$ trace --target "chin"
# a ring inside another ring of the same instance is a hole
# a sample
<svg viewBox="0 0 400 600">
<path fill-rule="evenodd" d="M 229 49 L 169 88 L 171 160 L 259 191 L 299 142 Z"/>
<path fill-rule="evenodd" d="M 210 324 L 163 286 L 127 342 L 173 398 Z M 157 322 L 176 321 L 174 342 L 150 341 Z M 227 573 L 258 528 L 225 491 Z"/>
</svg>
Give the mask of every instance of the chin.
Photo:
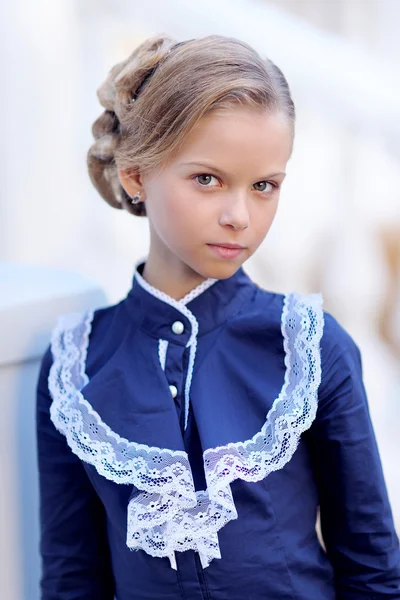
<svg viewBox="0 0 400 600">
<path fill-rule="evenodd" d="M 206 279 L 210 278 L 215 279 L 223 280 L 233 276 L 236 272 L 242 265 L 244 261 L 239 262 L 231 261 L 225 260 L 227 261 L 214 261 L 211 263 L 207 261 L 207 264 L 201 265 L 197 271 L 200 275 Z"/>
</svg>

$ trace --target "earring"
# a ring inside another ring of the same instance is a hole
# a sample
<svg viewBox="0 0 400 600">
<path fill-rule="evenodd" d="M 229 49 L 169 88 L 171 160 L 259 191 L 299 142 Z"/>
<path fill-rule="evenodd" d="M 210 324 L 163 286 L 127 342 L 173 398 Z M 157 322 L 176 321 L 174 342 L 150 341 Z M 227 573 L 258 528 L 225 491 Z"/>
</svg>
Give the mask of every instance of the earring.
<svg viewBox="0 0 400 600">
<path fill-rule="evenodd" d="M 130 200 L 131 204 L 138 204 L 140 201 L 140 192 L 137 192 Z"/>
</svg>

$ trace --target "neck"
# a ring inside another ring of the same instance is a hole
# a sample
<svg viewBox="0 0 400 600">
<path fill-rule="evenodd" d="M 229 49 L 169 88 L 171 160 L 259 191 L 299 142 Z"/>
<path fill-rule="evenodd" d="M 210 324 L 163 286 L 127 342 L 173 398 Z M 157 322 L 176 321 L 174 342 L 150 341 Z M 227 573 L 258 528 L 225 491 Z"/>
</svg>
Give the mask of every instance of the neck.
<svg viewBox="0 0 400 600">
<path fill-rule="evenodd" d="M 150 285 L 166 294 L 176 300 L 180 300 L 194 288 L 206 279 L 194 271 L 187 265 L 183 263 L 176 257 L 172 260 L 168 260 L 166 256 L 162 257 L 151 251 L 150 252 L 144 268 L 142 276 Z"/>
</svg>

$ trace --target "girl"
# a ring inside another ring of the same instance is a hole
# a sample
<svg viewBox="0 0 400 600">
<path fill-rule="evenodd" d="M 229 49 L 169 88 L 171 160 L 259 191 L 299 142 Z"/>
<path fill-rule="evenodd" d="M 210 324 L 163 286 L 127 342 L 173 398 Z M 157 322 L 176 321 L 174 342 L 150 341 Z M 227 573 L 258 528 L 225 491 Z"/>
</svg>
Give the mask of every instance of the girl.
<svg viewBox="0 0 400 600">
<path fill-rule="evenodd" d="M 88 154 L 89 173 L 94 184 L 108 204 L 148 218 L 152 238 L 147 259 L 137 266 L 128 296 L 115 306 L 62 317 L 53 332 L 51 348 L 44 357 L 38 388 L 38 436 L 41 501 L 42 600 L 246 600 L 348 600 L 400 598 L 400 553 L 362 380 L 360 350 L 332 316 L 323 311 L 321 295 L 280 294 L 258 288 L 241 266 L 253 254 L 271 228 L 293 141 L 295 111 L 288 86 L 279 68 L 236 39 L 214 36 L 176 44 L 166 36 L 146 40 L 126 61 L 114 67 L 97 94 L 105 110 L 93 127 L 95 141 Z M 315 523 L 320 508 L 323 545 L 318 540 Z"/>
</svg>

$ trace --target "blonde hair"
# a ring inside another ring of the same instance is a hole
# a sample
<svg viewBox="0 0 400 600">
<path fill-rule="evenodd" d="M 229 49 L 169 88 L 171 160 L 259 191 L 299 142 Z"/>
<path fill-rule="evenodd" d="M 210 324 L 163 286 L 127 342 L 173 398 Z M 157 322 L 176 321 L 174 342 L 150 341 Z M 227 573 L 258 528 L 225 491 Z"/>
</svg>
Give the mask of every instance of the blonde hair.
<svg viewBox="0 0 400 600">
<path fill-rule="evenodd" d="M 287 82 L 279 68 L 269 59 L 262 59 L 255 50 L 241 40 L 215 35 L 203 38 L 177 43 L 171 38 L 164 36 L 150 38 L 137 47 L 127 59 L 112 68 L 106 80 L 97 91 L 98 99 L 106 111 L 94 122 L 92 129 L 95 141 L 89 150 L 87 158 L 89 174 L 92 182 L 103 198 L 113 207 L 124 208 L 135 215 L 146 215 L 144 203 L 132 205 L 128 195 L 120 184 L 117 169 L 131 169 L 137 172 L 144 173 L 160 167 L 176 152 L 189 132 L 203 116 L 213 110 L 240 105 L 283 112 L 294 129 L 295 109 Z"/>
</svg>

